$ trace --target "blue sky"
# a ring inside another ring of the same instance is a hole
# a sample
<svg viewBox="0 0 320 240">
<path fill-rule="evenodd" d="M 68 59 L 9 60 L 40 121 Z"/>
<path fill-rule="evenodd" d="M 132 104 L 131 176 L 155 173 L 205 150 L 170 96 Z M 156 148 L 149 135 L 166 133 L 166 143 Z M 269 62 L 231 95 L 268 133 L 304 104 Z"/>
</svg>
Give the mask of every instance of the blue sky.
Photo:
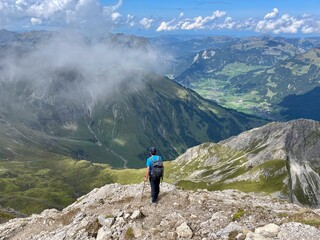
<svg viewBox="0 0 320 240">
<path fill-rule="evenodd" d="M 196 0 L 100 0 L 0 0 L 0 28 L 5 28 L 9 30 L 20 30 L 59 29 L 68 27 L 99 32 L 104 32 L 108 31 L 130 33 L 142 35 L 165 34 L 217 34 L 221 33 L 233 35 L 250 34 L 265 34 L 301 36 L 320 36 L 320 0 L 208 0 L 202 1 Z"/>
</svg>

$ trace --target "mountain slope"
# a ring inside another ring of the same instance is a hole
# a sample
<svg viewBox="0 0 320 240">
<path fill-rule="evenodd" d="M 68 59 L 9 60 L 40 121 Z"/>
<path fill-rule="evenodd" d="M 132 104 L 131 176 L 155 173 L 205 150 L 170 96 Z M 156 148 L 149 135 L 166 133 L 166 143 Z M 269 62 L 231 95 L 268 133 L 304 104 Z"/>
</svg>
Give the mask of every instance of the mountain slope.
<svg viewBox="0 0 320 240">
<path fill-rule="evenodd" d="M 280 114 L 286 119 L 287 119 L 291 120 L 300 118 L 313 119 L 320 119 L 320 113 L 319 111 L 320 107 L 319 102 L 320 104 L 320 87 L 317 87 L 312 90 L 303 94 L 296 94 L 290 95 L 284 98 L 279 104 L 279 105 L 284 108 L 282 109 Z"/>
<path fill-rule="evenodd" d="M 203 99 L 195 93 L 182 87 L 167 79 L 148 76 L 136 83 L 132 79 L 129 86 L 126 81 L 118 90 L 113 91 L 111 96 L 102 101 L 97 101 L 88 95 L 85 89 L 81 88 L 81 79 L 76 72 L 68 72 L 59 75 L 60 79 L 54 82 L 41 93 L 41 98 L 35 97 L 39 89 L 33 90 L 25 82 L 17 82 L 7 85 L 3 82 L 2 107 L 2 113 L 7 121 L 44 148 L 48 148 L 57 153 L 64 154 L 80 159 L 87 159 L 94 162 L 107 163 L 116 167 L 144 167 L 146 148 L 151 145 L 158 146 L 165 158 L 172 158 L 186 149 L 205 141 L 218 141 L 264 123 L 264 121 L 230 110 L 225 109 L 214 103 Z M 67 89 L 72 89 L 72 94 L 78 96 L 78 100 L 69 97 Z"/>
<path fill-rule="evenodd" d="M 235 188 L 242 191 L 251 192 L 249 191 L 272 193 L 298 203 L 306 204 L 312 206 L 319 206 L 320 202 L 320 192 L 318 187 L 320 183 L 319 169 L 320 129 L 320 122 L 301 119 L 285 123 L 271 123 L 259 128 L 253 129 L 236 136 L 220 142 L 216 144 L 212 143 L 207 143 L 190 149 L 184 154 L 177 158 L 173 163 L 173 175 L 180 185 L 187 187 L 199 187 L 211 189 L 222 189 Z"/>
</svg>

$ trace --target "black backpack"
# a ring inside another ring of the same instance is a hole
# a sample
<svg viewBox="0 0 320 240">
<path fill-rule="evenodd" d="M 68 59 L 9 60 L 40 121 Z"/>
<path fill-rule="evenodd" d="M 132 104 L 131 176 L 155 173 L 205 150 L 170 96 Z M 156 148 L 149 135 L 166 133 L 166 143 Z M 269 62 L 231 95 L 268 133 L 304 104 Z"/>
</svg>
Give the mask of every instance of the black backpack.
<svg viewBox="0 0 320 240">
<path fill-rule="evenodd" d="M 158 155 L 158 159 L 156 160 L 153 159 L 153 155 L 151 158 L 152 162 L 152 167 L 151 174 L 149 174 L 153 177 L 155 177 L 159 178 L 163 177 L 163 162 L 159 156 Z"/>
</svg>

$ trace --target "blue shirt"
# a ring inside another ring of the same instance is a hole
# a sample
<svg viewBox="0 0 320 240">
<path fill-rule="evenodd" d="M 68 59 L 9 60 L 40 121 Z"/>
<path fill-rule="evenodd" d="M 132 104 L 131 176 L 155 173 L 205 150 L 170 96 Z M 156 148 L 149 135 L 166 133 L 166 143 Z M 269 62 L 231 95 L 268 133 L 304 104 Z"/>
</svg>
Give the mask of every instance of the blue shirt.
<svg viewBox="0 0 320 240">
<path fill-rule="evenodd" d="M 161 156 L 155 155 L 153 155 L 147 159 L 146 163 L 146 167 L 149 167 L 149 172 L 151 172 L 153 163 L 153 161 L 158 161 L 158 160 L 162 161 L 162 160 Z"/>
</svg>

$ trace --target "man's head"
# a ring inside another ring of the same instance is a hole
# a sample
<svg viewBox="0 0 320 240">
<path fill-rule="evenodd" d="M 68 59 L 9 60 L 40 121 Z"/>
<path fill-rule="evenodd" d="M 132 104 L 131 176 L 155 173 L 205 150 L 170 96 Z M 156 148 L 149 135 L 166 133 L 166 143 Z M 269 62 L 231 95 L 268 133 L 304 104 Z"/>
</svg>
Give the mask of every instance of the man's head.
<svg viewBox="0 0 320 240">
<path fill-rule="evenodd" d="M 151 147 L 149 150 L 151 155 L 156 155 L 156 148 L 155 147 Z"/>
</svg>

